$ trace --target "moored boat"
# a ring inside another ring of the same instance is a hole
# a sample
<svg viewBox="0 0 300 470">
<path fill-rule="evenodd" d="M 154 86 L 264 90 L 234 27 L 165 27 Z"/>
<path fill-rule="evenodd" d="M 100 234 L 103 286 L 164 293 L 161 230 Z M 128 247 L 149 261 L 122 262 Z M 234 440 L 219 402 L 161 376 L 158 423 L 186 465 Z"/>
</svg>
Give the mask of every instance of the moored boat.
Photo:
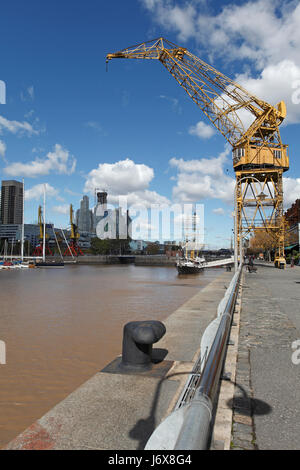
<svg viewBox="0 0 300 470">
<path fill-rule="evenodd" d="M 203 271 L 205 267 L 205 260 L 206 259 L 198 257 L 194 259 L 190 258 L 182 258 L 177 261 L 176 266 L 179 274 L 197 274 Z"/>
<path fill-rule="evenodd" d="M 41 268 L 63 268 L 64 266 L 64 262 L 49 261 L 49 262 L 44 261 L 42 262 L 38 262 L 36 263 L 36 267 Z"/>
</svg>

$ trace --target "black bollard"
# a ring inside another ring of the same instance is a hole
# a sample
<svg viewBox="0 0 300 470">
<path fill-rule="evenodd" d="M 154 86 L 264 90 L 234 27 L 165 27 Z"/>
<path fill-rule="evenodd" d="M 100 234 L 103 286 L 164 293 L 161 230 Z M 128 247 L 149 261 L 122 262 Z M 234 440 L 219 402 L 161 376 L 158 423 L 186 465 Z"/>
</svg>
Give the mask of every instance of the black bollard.
<svg viewBox="0 0 300 470">
<path fill-rule="evenodd" d="M 164 324 L 158 321 L 134 321 L 127 323 L 124 327 L 123 338 L 122 361 L 120 365 L 121 368 L 136 370 L 146 370 L 151 369 L 152 365 L 151 357 L 152 353 L 152 345 L 161 339 L 164 335 L 166 331 Z"/>
</svg>

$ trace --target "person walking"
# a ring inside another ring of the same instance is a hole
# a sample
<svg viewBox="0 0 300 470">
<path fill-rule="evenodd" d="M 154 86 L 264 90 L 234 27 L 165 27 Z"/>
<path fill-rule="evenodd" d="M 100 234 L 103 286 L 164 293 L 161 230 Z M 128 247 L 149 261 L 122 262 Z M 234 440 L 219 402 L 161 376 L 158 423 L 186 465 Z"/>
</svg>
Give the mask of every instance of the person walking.
<svg viewBox="0 0 300 470">
<path fill-rule="evenodd" d="M 293 255 L 291 258 L 291 263 L 290 267 L 293 268 L 295 264 L 295 259 Z"/>
</svg>

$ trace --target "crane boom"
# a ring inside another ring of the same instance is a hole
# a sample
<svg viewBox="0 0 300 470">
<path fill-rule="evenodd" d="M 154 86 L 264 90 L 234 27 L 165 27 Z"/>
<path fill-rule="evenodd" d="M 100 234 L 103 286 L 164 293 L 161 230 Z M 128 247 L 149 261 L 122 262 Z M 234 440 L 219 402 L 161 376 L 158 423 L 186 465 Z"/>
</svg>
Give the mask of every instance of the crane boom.
<svg viewBox="0 0 300 470">
<path fill-rule="evenodd" d="M 238 147 L 248 139 L 255 141 L 263 137 L 266 139 L 273 134 L 286 116 L 286 108 L 284 102 L 281 102 L 275 107 L 251 94 L 241 86 L 194 55 L 189 52 L 186 48 L 180 47 L 163 38 L 159 38 L 154 40 L 142 43 L 107 55 L 107 61 L 116 58 L 141 59 L 155 59 L 160 61 L 200 108 L 212 123 L 222 134 L 233 147 Z M 245 128 L 239 113 L 240 109 L 246 109 L 252 116 L 254 120 L 249 128 Z M 262 124 L 264 124 L 264 130 L 262 133 Z"/>
</svg>

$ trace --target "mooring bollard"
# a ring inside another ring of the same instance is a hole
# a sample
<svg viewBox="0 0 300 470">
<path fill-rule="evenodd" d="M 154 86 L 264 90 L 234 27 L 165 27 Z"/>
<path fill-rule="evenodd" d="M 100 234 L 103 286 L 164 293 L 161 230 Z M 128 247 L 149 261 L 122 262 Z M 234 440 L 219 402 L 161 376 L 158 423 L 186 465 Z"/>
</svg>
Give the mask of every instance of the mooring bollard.
<svg viewBox="0 0 300 470">
<path fill-rule="evenodd" d="M 126 324 L 123 331 L 123 338 L 122 361 L 120 365 L 121 368 L 141 370 L 149 370 L 152 366 L 152 362 L 151 357 L 153 344 L 160 340 L 164 335 L 166 331 L 164 324 L 158 321 L 133 321 Z"/>
</svg>

